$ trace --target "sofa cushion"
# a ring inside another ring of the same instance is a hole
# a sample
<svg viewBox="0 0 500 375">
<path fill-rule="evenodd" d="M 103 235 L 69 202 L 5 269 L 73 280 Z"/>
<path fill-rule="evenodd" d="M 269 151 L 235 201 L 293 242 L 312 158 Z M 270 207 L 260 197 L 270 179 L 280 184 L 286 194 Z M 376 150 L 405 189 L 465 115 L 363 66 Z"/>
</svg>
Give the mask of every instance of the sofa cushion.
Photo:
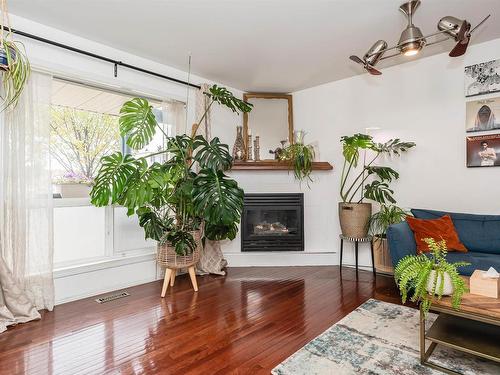
<svg viewBox="0 0 500 375">
<path fill-rule="evenodd" d="M 459 213 L 454 213 L 422 209 L 412 209 L 411 212 L 416 218 L 425 219 L 435 219 L 447 215 L 451 217 L 459 237 L 461 241 L 470 252 L 477 252 L 495 254 L 500 254 L 500 215 L 482 215 Z"/>
<path fill-rule="evenodd" d="M 453 223 L 449 215 L 444 216 L 436 219 L 419 219 L 409 216 L 408 216 L 406 220 L 414 234 L 417 247 L 417 252 L 418 254 L 430 252 L 429 246 L 425 241 L 425 239 L 432 238 L 437 242 L 441 240 L 446 241 L 449 251 L 456 251 L 467 252 L 465 246 L 461 243 Z"/>
</svg>

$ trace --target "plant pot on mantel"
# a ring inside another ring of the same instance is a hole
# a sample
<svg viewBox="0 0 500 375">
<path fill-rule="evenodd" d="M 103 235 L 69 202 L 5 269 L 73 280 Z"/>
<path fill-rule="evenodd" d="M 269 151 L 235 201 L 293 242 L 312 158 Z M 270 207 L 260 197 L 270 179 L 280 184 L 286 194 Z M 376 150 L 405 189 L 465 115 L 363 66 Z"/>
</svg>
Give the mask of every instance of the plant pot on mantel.
<svg viewBox="0 0 500 375">
<path fill-rule="evenodd" d="M 347 203 L 339 202 L 339 216 L 342 234 L 343 236 L 357 238 L 362 238 L 367 237 L 369 228 L 368 224 L 372 211 L 372 203 Z"/>
</svg>

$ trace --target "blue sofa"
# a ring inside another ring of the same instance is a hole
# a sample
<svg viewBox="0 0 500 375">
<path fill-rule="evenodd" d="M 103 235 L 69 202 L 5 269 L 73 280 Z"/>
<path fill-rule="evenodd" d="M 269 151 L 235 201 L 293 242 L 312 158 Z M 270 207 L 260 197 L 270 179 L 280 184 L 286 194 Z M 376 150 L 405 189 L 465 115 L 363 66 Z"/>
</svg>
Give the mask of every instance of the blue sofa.
<svg viewBox="0 0 500 375">
<path fill-rule="evenodd" d="M 411 212 L 415 218 L 424 219 L 435 219 L 447 214 L 450 215 L 461 241 L 469 251 L 467 253 L 459 252 L 449 252 L 446 259 L 450 262 L 464 261 L 472 264 L 458 269 L 462 275 L 470 276 L 475 269 L 487 270 L 489 267 L 493 267 L 500 272 L 500 215 L 481 215 L 458 213 L 454 213 L 422 209 L 412 209 Z M 406 222 L 389 226 L 387 233 L 388 244 L 394 267 L 405 255 L 416 254 L 416 245 L 413 233 Z"/>
</svg>

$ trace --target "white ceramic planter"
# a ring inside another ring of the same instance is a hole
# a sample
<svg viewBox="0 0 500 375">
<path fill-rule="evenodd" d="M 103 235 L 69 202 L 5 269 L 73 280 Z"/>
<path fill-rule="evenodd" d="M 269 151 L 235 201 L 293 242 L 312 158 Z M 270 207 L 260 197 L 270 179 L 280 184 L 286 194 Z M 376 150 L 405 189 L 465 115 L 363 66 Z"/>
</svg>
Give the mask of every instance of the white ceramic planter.
<svg viewBox="0 0 500 375">
<path fill-rule="evenodd" d="M 444 286 L 442 295 L 445 296 L 450 295 L 452 294 L 454 289 L 452 284 L 451 279 L 448 273 L 444 273 Z M 427 286 L 427 290 L 431 295 L 433 288 L 433 283 L 436 273 L 433 269 L 430 274 Z M 441 276 L 438 276 L 436 283 L 437 287 L 436 286 L 436 291 L 437 291 L 441 282 Z"/>
</svg>

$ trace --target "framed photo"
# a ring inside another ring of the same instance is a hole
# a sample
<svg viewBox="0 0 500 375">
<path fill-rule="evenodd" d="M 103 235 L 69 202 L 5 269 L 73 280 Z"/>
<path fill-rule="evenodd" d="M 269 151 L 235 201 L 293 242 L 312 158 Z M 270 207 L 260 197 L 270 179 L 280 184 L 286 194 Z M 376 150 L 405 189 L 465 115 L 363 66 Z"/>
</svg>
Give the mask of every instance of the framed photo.
<svg viewBox="0 0 500 375">
<path fill-rule="evenodd" d="M 488 131 L 489 130 L 500 129 L 500 95 L 498 97 L 480 100 L 470 101 L 466 103 L 466 132 Z"/>
<path fill-rule="evenodd" d="M 500 59 L 490 61 L 465 67 L 465 95 L 468 97 L 496 92 L 500 92 Z"/>
<path fill-rule="evenodd" d="M 467 167 L 485 167 L 500 166 L 500 134 L 488 134 L 490 135 L 472 136 L 466 138 L 467 146 Z"/>
</svg>

